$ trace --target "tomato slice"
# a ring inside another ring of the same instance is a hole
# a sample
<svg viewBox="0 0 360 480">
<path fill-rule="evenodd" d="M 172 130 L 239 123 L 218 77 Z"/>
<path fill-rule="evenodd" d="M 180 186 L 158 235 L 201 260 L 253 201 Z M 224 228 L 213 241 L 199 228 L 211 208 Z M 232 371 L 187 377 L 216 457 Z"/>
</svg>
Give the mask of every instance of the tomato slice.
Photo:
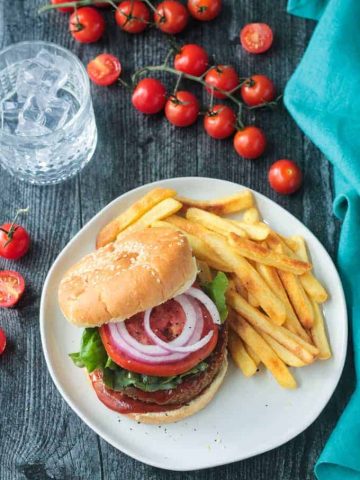
<svg viewBox="0 0 360 480">
<path fill-rule="evenodd" d="M 17 272 L 9 270 L 0 271 L 0 307 L 11 307 L 15 305 L 19 300 L 23 293 L 25 288 L 25 283 L 24 279 L 21 274 Z"/>
<path fill-rule="evenodd" d="M 4 331 L 0 327 L 0 355 L 4 352 L 6 345 L 6 336 Z"/>
<path fill-rule="evenodd" d="M 251 23 L 242 28 L 240 35 L 240 40 L 242 45 L 244 49 L 250 53 L 257 54 L 263 53 L 270 49 L 273 42 L 273 34 L 272 30 L 268 24 L 262 23 Z"/>
<path fill-rule="evenodd" d="M 206 335 L 210 331 L 214 332 L 210 340 L 206 345 L 195 352 L 190 353 L 189 355 L 181 360 L 172 363 L 154 364 L 146 363 L 132 358 L 123 351 L 118 348 L 118 345 L 113 342 L 108 325 L 103 325 L 99 330 L 104 346 L 108 354 L 115 363 L 128 370 L 138 373 L 155 376 L 168 376 L 177 375 L 188 371 L 211 354 L 217 344 L 218 338 L 218 327 L 214 324 L 212 319 L 205 307 L 199 303 L 204 317 L 204 325 L 202 337 Z M 173 300 L 170 300 L 154 309 L 151 316 L 151 326 L 155 333 L 164 341 L 170 341 L 177 337 L 182 331 L 185 321 L 185 315 L 178 303 Z M 147 336 L 143 324 L 143 314 L 138 314 L 125 321 L 130 334 L 141 343 L 148 344 L 154 343 Z"/>
<path fill-rule="evenodd" d="M 121 71 L 121 65 L 119 60 L 116 56 L 109 54 L 99 54 L 95 59 L 91 60 L 87 66 L 87 71 L 90 78 L 95 84 L 102 86 L 108 86 L 116 82 L 120 75 Z"/>
</svg>

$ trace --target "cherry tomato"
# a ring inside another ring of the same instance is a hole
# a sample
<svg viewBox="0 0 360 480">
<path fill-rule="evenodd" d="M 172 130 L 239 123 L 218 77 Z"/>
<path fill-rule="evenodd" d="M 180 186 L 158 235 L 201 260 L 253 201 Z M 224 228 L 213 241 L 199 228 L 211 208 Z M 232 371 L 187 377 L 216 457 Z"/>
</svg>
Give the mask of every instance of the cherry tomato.
<svg viewBox="0 0 360 480">
<path fill-rule="evenodd" d="M 3 353 L 6 347 L 6 343 L 7 341 L 5 333 L 3 330 L 3 329 L 0 328 L 0 356 Z"/>
<path fill-rule="evenodd" d="M 218 65 L 218 66 L 211 68 L 207 73 L 205 77 L 205 81 L 208 86 L 207 90 L 210 94 L 212 89 L 209 87 L 214 87 L 214 97 L 222 99 L 227 97 L 222 93 L 217 91 L 216 88 L 222 90 L 229 92 L 239 85 L 239 79 L 238 75 L 233 67 L 225 65 Z"/>
<path fill-rule="evenodd" d="M 123 367 L 134 372 L 141 373 L 146 375 L 167 376 L 177 375 L 189 370 L 210 355 L 217 343 L 218 339 L 218 329 L 205 308 L 199 304 L 203 314 L 204 324 L 202 338 L 210 331 L 214 332 L 209 342 L 203 347 L 182 359 L 172 363 L 152 364 L 131 358 L 123 351 L 119 349 L 118 344 L 114 343 L 113 338 L 110 333 L 108 325 L 104 325 L 99 328 L 99 332 L 104 346 L 108 354 L 114 362 Z M 152 327 L 156 334 L 164 341 L 170 341 L 178 336 L 182 330 L 185 322 L 185 316 L 182 310 L 178 308 L 174 300 L 170 300 L 159 306 L 154 308 L 151 315 L 151 320 Z M 143 344 L 152 344 L 144 331 L 143 322 L 143 314 L 138 314 L 125 321 L 126 326 L 130 334 Z"/>
<path fill-rule="evenodd" d="M 74 11 L 74 8 L 72 7 L 61 7 L 56 9 L 59 11 L 65 13 Z M 65 3 L 64 0 L 51 0 L 51 4 L 56 5 L 58 4 Z M 66 1 L 74 2 L 77 0 L 68 0 Z"/>
<path fill-rule="evenodd" d="M 10 223 L 6 223 L 0 226 L 0 256 L 9 259 L 16 260 L 20 258 L 26 254 L 29 248 L 30 244 L 30 236 L 26 229 L 19 225 Z"/>
<path fill-rule="evenodd" d="M 174 68 L 179 71 L 192 75 L 197 76 L 201 76 L 206 70 L 208 66 L 208 61 L 209 61 L 207 52 L 203 48 L 196 44 L 189 44 L 182 46 L 180 51 L 176 55 L 174 61 Z"/>
<path fill-rule="evenodd" d="M 199 103 L 196 97 L 191 93 L 187 91 L 178 91 L 175 95 L 171 96 L 167 101 L 165 105 L 165 115 L 168 121 L 174 125 L 180 127 L 185 127 L 193 124 L 197 119 L 199 111 Z"/>
<path fill-rule="evenodd" d="M 135 0 L 134 1 L 128 0 L 124 0 L 118 7 L 115 14 L 115 18 L 116 22 L 120 27 L 124 31 L 135 34 L 144 31 L 147 27 L 148 23 L 150 20 L 150 13 L 149 9 L 145 3 L 141 1 Z"/>
<path fill-rule="evenodd" d="M 208 135 L 216 139 L 223 139 L 228 137 L 233 134 L 235 130 L 236 120 L 236 115 L 234 111 L 229 107 L 225 105 L 219 104 L 213 107 L 212 109 L 207 112 L 204 118 L 204 128 Z"/>
<path fill-rule="evenodd" d="M 243 28 L 240 33 L 240 39 L 242 46 L 247 52 L 255 54 L 259 54 L 265 52 L 270 49 L 273 42 L 273 33 L 271 29 L 267 24 L 263 23 L 250 23 Z"/>
<path fill-rule="evenodd" d="M 14 306 L 18 301 L 22 295 L 25 289 L 25 283 L 24 279 L 21 274 L 17 272 L 9 270 L 0 270 L 0 307 L 6 307 L 8 308 Z"/>
<path fill-rule="evenodd" d="M 74 39 L 81 43 L 90 43 L 98 41 L 104 33 L 105 27 L 105 22 L 103 17 L 95 8 L 89 7 L 83 7 L 72 13 L 69 20 L 69 29 Z"/>
<path fill-rule="evenodd" d="M 189 10 L 191 15 L 198 20 L 203 21 L 208 21 L 213 19 L 218 16 L 221 10 L 222 4 L 222 0 L 188 0 L 187 6 Z"/>
<path fill-rule="evenodd" d="M 141 112 L 147 114 L 154 114 L 160 112 L 164 107 L 166 100 L 166 90 L 163 84 L 159 80 L 149 77 L 141 80 L 137 85 L 132 95 L 132 102 L 134 107 Z"/>
<path fill-rule="evenodd" d="M 264 75 L 253 75 L 242 85 L 241 89 L 241 93 L 243 100 L 247 105 L 252 106 L 260 105 L 260 104 L 273 101 L 276 96 L 276 91 L 275 87 L 273 83 L 269 78 Z"/>
<path fill-rule="evenodd" d="M 156 7 L 156 11 L 154 15 L 154 19 L 155 23 L 160 30 L 166 33 L 171 34 L 175 34 L 181 32 L 186 26 L 188 22 L 189 18 L 189 14 L 187 10 L 184 5 L 179 2 L 175 0 L 165 0 Z"/>
<path fill-rule="evenodd" d="M 87 71 L 90 78 L 95 84 L 102 86 L 107 86 L 112 84 L 116 82 L 120 75 L 121 71 L 121 66 L 120 62 L 117 57 L 113 55 L 104 53 L 99 55 L 94 59 L 89 62 L 87 66 Z"/>
<path fill-rule="evenodd" d="M 246 159 L 255 159 L 259 157 L 264 153 L 266 146 L 266 138 L 263 132 L 260 128 L 253 126 L 247 126 L 240 130 L 235 134 L 234 139 L 234 148 L 237 153 L 241 156 Z"/>
<path fill-rule="evenodd" d="M 282 159 L 275 162 L 270 168 L 268 176 L 269 182 L 271 187 L 277 192 L 281 194 L 291 194 L 298 190 L 302 183 L 302 172 L 298 165 L 294 162 L 290 160 L 286 159 Z"/>
</svg>

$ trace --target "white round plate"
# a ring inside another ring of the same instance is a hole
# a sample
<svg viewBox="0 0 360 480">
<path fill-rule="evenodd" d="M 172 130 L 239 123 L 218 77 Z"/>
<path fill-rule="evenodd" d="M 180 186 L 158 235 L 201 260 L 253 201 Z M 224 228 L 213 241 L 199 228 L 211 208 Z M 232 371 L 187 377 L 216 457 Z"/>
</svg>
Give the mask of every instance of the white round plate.
<svg viewBox="0 0 360 480">
<path fill-rule="evenodd" d="M 255 192 L 256 201 L 265 221 L 284 235 L 300 234 L 306 239 L 311 253 L 315 272 L 330 293 L 330 300 L 323 306 L 332 349 L 333 357 L 325 362 L 319 361 L 312 365 L 294 371 L 300 388 L 293 391 L 282 389 L 268 372 L 263 371 L 248 380 L 231 364 L 222 387 L 210 405 L 196 415 L 178 423 L 161 427 L 138 424 L 108 409 L 99 401 L 82 370 L 74 366 L 68 356 L 69 352 L 78 352 L 82 330 L 71 325 L 63 318 L 57 302 L 57 293 L 59 282 L 66 270 L 77 260 L 94 249 L 95 238 L 98 231 L 113 218 L 152 188 L 159 186 L 173 188 L 181 195 L 199 199 L 213 198 L 231 194 L 245 188 L 234 183 L 208 178 L 189 177 L 164 180 L 140 187 L 117 198 L 93 218 L 70 242 L 58 257 L 47 276 L 41 299 L 40 324 L 43 348 L 48 368 L 58 390 L 70 406 L 85 423 L 110 444 L 134 458 L 151 465 L 165 469 L 182 471 L 206 468 L 241 460 L 280 446 L 307 428 L 319 415 L 329 400 L 339 380 L 344 365 L 347 343 L 347 314 L 343 291 L 338 274 L 330 257 L 322 245 L 306 227 L 289 213 L 267 198 Z"/>
</svg>

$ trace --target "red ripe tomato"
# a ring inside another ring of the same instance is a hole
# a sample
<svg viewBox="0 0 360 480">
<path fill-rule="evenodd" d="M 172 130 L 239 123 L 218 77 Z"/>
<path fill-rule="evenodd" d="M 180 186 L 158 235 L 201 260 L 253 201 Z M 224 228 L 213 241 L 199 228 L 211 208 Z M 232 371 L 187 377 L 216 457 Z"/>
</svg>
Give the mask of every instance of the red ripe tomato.
<svg viewBox="0 0 360 480">
<path fill-rule="evenodd" d="M 187 91 L 178 91 L 175 95 L 171 96 L 167 101 L 165 105 L 165 115 L 168 121 L 174 125 L 180 127 L 185 127 L 193 124 L 197 119 L 199 111 L 199 103 L 196 97 L 191 93 Z"/>
<path fill-rule="evenodd" d="M 269 182 L 271 187 L 277 192 L 281 194 L 291 194 L 298 190 L 302 183 L 302 172 L 296 163 L 290 160 L 286 159 L 282 159 L 275 162 L 270 168 L 268 176 Z"/>
<path fill-rule="evenodd" d="M 3 353 L 6 347 L 6 341 L 7 343 L 5 332 L 0 327 L 0 356 Z"/>
<path fill-rule="evenodd" d="M 146 114 L 154 114 L 160 112 L 164 107 L 166 100 L 166 90 L 163 84 L 159 80 L 149 77 L 141 80 L 136 86 L 132 95 L 132 103 L 135 108 L 139 111 Z"/>
<path fill-rule="evenodd" d="M 264 75 L 253 75 L 242 85 L 241 90 L 241 94 L 244 102 L 249 106 L 256 106 L 264 103 L 273 101 L 276 96 L 276 91 L 275 87 L 273 83 L 269 78 Z"/>
<path fill-rule="evenodd" d="M 14 306 L 18 301 L 22 295 L 25 289 L 25 283 L 24 279 L 21 274 L 17 272 L 9 270 L 0 271 L 0 307 L 4 307 L 8 308 Z"/>
<path fill-rule="evenodd" d="M 56 9 L 59 11 L 65 13 L 74 11 L 74 8 L 72 7 L 60 7 Z M 64 3 L 66 2 L 63 0 L 51 0 L 51 4 L 55 5 L 59 4 Z M 66 0 L 70 2 L 74 2 L 77 0 Z"/>
<path fill-rule="evenodd" d="M 205 81 L 208 86 L 207 90 L 210 94 L 213 86 L 214 91 L 213 95 L 217 98 L 222 99 L 227 96 L 215 89 L 218 89 L 229 92 L 236 88 L 239 84 L 239 78 L 234 68 L 230 66 L 224 65 L 219 65 L 210 69 L 207 73 L 205 77 Z"/>
<path fill-rule="evenodd" d="M 6 223 L 0 226 L 0 256 L 8 259 L 15 260 L 19 259 L 26 254 L 29 248 L 30 244 L 30 236 L 28 232 L 21 226 L 16 224 Z"/>
<path fill-rule="evenodd" d="M 208 21 L 213 19 L 218 16 L 221 10 L 222 4 L 222 0 L 188 0 L 187 5 L 191 15 L 198 20 L 203 21 Z"/>
<path fill-rule="evenodd" d="M 149 9 L 145 3 L 141 1 L 135 0 L 133 1 L 129 0 L 125 0 L 118 6 L 115 14 L 115 18 L 116 22 L 120 27 L 124 31 L 135 34 L 144 31 L 147 27 L 150 20 L 150 13 Z"/>
<path fill-rule="evenodd" d="M 212 109 L 207 112 L 204 118 L 204 128 L 208 135 L 216 139 L 223 139 L 228 137 L 233 134 L 235 130 L 236 122 L 236 115 L 234 111 L 229 107 L 225 105 L 219 104 L 213 107 Z"/>
<path fill-rule="evenodd" d="M 207 69 L 209 60 L 207 52 L 203 48 L 196 44 L 188 44 L 183 46 L 182 46 L 180 51 L 176 55 L 174 61 L 174 68 L 179 71 L 192 75 L 197 76 L 201 76 Z"/>
<path fill-rule="evenodd" d="M 265 52 L 270 49 L 273 42 L 273 33 L 271 29 L 267 24 L 263 23 L 250 23 L 243 28 L 240 33 L 240 39 L 242 46 L 247 52 L 255 54 L 259 54 Z"/>
<path fill-rule="evenodd" d="M 175 34 L 183 31 L 187 24 L 189 19 L 189 15 L 187 10 L 184 5 L 179 2 L 175 0 L 165 0 L 156 7 L 156 11 L 154 15 L 154 19 L 155 23 L 160 30 L 166 33 L 171 34 Z"/>
<path fill-rule="evenodd" d="M 172 363 L 156 363 L 152 364 L 131 358 L 114 343 L 110 334 L 108 325 L 104 325 L 99 328 L 99 332 L 104 346 L 108 354 L 115 363 L 131 371 L 147 375 L 162 376 L 169 376 L 181 374 L 189 370 L 210 355 L 217 343 L 218 339 L 218 329 L 205 308 L 201 305 L 204 321 L 202 336 L 203 338 L 210 331 L 214 332 L 209 342 L 203 347 L 182 359 Z M 150 320 L 152 329 L 163 341 L 170 341 L 177 337 L 182 331 L 185 321 L 185 316 L 183 310 L 179 308 L 174 300 L 170 300 L 153 309 Z M 143 314 L 138 314 L 125 321 L 129 333 L 138 341 L 144 344 L 150 344 L 152 343 L 147 336 L 143 324 Z"/>
<path fill-rule="evenodd" d="M 98 41 L 104 33 L 105 27 L 105 22 L 103 17 L 95 8 L 89 7 L 84 7 L 78 9 L 71 14 L 69 21 L 69 29 L 74 39 L 81 43 L 90 43 Z"/>
<path fill-rule="evenodd" d="M 104 53 L 99 55 L 94 59 L 89 62 L 87 66 L 87 71 L 90 78 L 94 83 L 100 86 L 107 86 L 112 84 L 116 82 L 120 75 L 121 71 L 121 66 L 120 62 L 117 57 L 113 55 Z"/>
<path fill-rule="evenodd" d="M 237 153 L 241 156 L 246 159 L 255 159 L 259 157 L 264 153 L 266 146 L 266 138 L 263 132 L 260 128 L 253 126 L 247 126 L 236 133 L 234 137 L 234 148 Z"/>
</svg>

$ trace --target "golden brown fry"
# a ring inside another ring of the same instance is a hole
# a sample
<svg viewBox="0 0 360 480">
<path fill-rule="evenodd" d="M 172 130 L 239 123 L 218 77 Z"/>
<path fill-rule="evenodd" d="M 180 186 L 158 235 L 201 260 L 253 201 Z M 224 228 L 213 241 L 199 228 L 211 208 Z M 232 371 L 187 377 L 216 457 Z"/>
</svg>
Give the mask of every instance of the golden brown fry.
<svg viewBox="0 0 360 480">
<path fill-rule="evenodd" d="M 250 265 L 248 261 L 239 255 L 230 247 L 225 239 L 218 234 L 209 233 L 204 238 L 205 240 L 221 259 L 225 263 L 231 267 L 239 278 L 249 293 L 253 294 L 257 299 L 260 305 L 263 309 L 276 324 L 282 324 L 286 318 L 286 311 L 284 306 L 280 299 L 275 295 L 255 269 Z"/>
<path fill-rule="evenodd" d="M 230 328 L 229 330 L 228 347 L 229 351 L 234 362 L 241 371 L 247 377 L 253 376 L 257 371 L 257 367 L 255 363 L 246 350 L 242 341 L 240 337 Z"/>
<path fill-rule="evenodd" d="M 188 208 L 193 207 L 208 211 L 216 214 L 221 216 L 232 213 L 237 212 L 249 208 L 253 205 L 253 196 L 250 190 L 244 190 L 229 196 L 207 201 L 199 200 L 195 200 L 183 197 L 176 197 L 183 205 L 183 211 L 186 211 Z"/>
<path fill-rule="evenodd" d="M 270 227 L 264 223 L 260 222 L 254 224 L 250 224 L 243 222 L 235 220 L 227 220 L 229 222 L 245 231 L 248 237 L 251 239 L 259 241 L 265 240 L 267 238 L 271 231 Z"/>
<path fill-rule="evenodd" d="M 257 329 L 262 331 L 268 334 L 286 348 L 306 363 L 312 363 L 315 357 L 306 349 L 302 346 L 305 342 L 294 334 L 283 327 L 273 324 L 268 317 L 267 317 L 257 309 L 251 305 L 237 293 L 230 289 L 227 294 L 227 299 L 229 304 L 237 313 L 243 317 Z M 309 348 L 314 348 L 311 344 Z"/>
<path fill-rule="evenodd" d="M 254 206 L 244 211 L 243 217 L 243 221 L 248 224 L 255 224 L 261 221 L 261 218 L 259 210 Z"/>
<path fill-rule="evenodd" d="M 96 247 L 99 248 L 114 241 L 119 233 L 136 221 L 157 204 L 166 199 L 171 197 L 175 197 L 176 191 L 170 189 L 156 188 L 150 191 L 137 201 L 134 203 L 126 210 L 104 227 L 102 229 L 98 234 L 96 241 Z"/>
<path fill-rule="evenodd" d="M 206 262 L 201 260 L 197 260 L 198 273 L 201 283 L 207 283 L 212 281 L 212 274 L 209 266 Z"/>
<path fill-rule="evenodd" d="M 269 249 L 266 245 L 244 238 L 240 237 L 234 233 L 229 233 L 228 237 L 230 245 L 236 248 L 241 255 L 251 260 L 283 270 L 290 272 L 296 275 L 299 275 L 308 271 L 312 268 L 311 264 L 297 259 L 292 258 L 284 254 Z"/>
<path fill-rule="evenodd" d="M 259 307 L 259 303 L 257 299 L 253 294 L 249 293 L 248 296 L 248 301 L 251 305 L 255 307 Z"/>
<path fill-rule="evenodd" d="M 314 342 L 319 351 L 318 359 L 325 360 L 331 357 L 331 351 L 327 337 L 325 329 L 324 321 L 322 313 L 319 306 L 316 302 L 312 301 L 315 314 L 314 324 L 311 330 L 311 334 Z"/>
<path fill-rule="evenodd" d="M 239 316 L 234 321 L 233 319 L 231 325 L 244 342 L 252 348 L 280 385 L 285 388 L 296 388 L 296 381 L 284 363 L 253 327 Z"/>
<path fill-rule="evenodd" d="M 245 348 L 249 355 L 252 359 L 256 365 L 258 368 L 261 362 L 261 360 L 260 358 L 254 350 L 250 346 L 245 344 Z"/>
<path fill-rule="evenodd" d="M 248 293 L 242 282 L 240 278 L 234 274 L 233 273 L 230 277 L 234 284 L 234 287 L 238 293 L 240 293 L 242 297 L 248 300 Z M 230 283 L 229 286 L 230 288 Z"/>
<path fill-rule="evenodd" d="M 256 268 L 259 273 L 274 292 L 283 302 L 285 306 L 286 310 L 286 319 L 284 323 L 284 326 L 300 336 L 303 339 L 308 342 L 312 342 L 311 341 L 310 337 L 302 326 L 297 317 L 289 300 L 283 285 L 279 277 L 278 273 L 276 269 L 272 267 L 258 263 L 256 263 Z"/>
<path fill-rule="evenodd" d="M 284 363 L 289 366 L 296 367 L 302 367 L 306 365 L 304 362 L 291 352 L 282 345 L 275 340 L 270 336 L 264 332 L 258 331 L 258 332 L 270 346 Z"/>
<path fill-rule="evenodd" d="M 162 220 L 167 217 L 175 213 L 180 210 L 182 206 L 180 202 L 179 202 L 173 198 L 167 198 L 156 205 L 148 211 L 134 223 L 121 232 L 116 238 L 120 238 L 130 233 L 135 232 L 148 227 L 158 220 Z"/>
<path fill-rule="evenodd" d="M 303 339 L 293 332 L 285 328 L 285 333 L 287 337 L 293 340 L 310 353 L 313 357 L 317 357 L 319 353 L 319 351 L 317 347 L 304 340 Z"/>
<path fill-rule="evenodd" d="M 189 208 L 186 213 L 186 218 L 191 221 L 219 234 L 226 236 L 228 233 L 233 232 L 241 237 L 245 237 L 248 235 L 240 227 L 230 222 L 230 221 L 212 213 L 196 208 Z"/>
</svg>

